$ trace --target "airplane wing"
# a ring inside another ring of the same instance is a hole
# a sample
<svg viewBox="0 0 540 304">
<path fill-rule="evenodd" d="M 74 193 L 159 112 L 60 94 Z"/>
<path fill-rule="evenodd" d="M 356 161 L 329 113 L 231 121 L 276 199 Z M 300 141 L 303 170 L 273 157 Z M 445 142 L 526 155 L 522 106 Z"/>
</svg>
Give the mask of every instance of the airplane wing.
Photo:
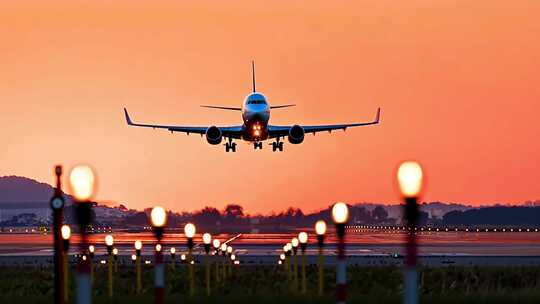
<svg viewBox="0 0 540 304">
<path fill-rule="evenodd" d="M 181 132 L 189 134 L 193 133 L 202 135 L 205 134 L 208 127 L 192 126 L 187 126 L 165 125 L 158 125 L 148 124 L 134 123 L 131 119 L 126 108 L 124 108 L 124 112 L 126 121 L 129 126 L 144 127 L 156 129 L 165 129 L 171 132 Z M 218 127 L 221 131 L 224 137 L 229 137 L 238 139 L 242 137 L 241 136 L 242 126 L 228 126 L 226 127 Z"/>
<path fill-rule="evenodd" d="M 327 131 L 331 132 L 333 130 L 345 130 L 350 127 L 365 126 L 378 124 L 380 120 L 380 108 L 378 108 L 374 121 L 346 124 L 323 125 L 301 126 L 306 134 L 310 133 L 314 134 L 318 132 Z M 288 135 L 289 131 L 292 126 L 269 126 L 269 137 L 272 138 L 283 137 Z"/>
</svg>

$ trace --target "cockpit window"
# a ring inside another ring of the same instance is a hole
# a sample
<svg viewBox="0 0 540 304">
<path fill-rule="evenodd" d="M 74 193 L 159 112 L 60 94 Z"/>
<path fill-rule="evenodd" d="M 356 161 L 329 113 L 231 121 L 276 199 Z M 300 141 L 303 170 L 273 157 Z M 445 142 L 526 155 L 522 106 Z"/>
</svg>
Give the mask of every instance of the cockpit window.
<svg viewBox="0 0 540 304">
<path fill-rule="evenodd" d="M 261 99 L 262 100 L 250 100 L 249 99 L 248 104 L 266 104 L 266 101 Z"/>
</svg>

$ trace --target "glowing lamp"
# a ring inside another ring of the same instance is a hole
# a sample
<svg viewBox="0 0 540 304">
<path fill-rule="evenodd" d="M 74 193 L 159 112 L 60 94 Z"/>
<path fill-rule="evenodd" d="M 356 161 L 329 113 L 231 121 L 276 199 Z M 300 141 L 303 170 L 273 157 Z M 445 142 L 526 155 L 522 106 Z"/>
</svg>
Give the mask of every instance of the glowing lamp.
<svg viewBox="0 0 540 304">
<path fill-rule="evenodd" d="M 94 196 L 95 176 L 93 171 L 90 166 L 84 165 L 80 165 L 73 168 L 70 173 L 69 179 L 70 183 L 70 187 L 73 195 L 78 201 L 88 201 Z"/>
<path fill-rule="evenodd" d="M 291 251 L 292 247 L 292 244 L 291 243 L 287 243 L 285 246 L 285 251 L 288 252 L 286 251 Z"/>
<path fill-rule="evenodd" d="M 281 259 L 279 260 L 285 260 L 285 254 L 281 253 L 283 254 L 280 254 L 279 258 Z"/>
<path fill-rule="evenodd" d="M 308 234 L 305 232 L 300 232 L 298 236 L 298 239 L 301 244 L 306 244 L 308 240 Z"/>
<path fill-rule="evenodd" d="M 118 250 L 119 249 L 115 248 L 113 250 L 113 255 L 118 255 Z"/>
<path fill-rule="evenodd" d="M 136 261 L 137 257 L 135 254 L 132 254 L 131 256 L 131 260 L 134 261 Z"/>
<path fill-rule="evenodd" d="M 142 242 L 140 240 L 136 240 L 134 245 L 136 250 L 141 250 L 142 248 Z"/>
<path fill-rule="evenodd" d="M 165 209 L 161 206 L 157 206 L 152 209 L 151 214 L 151 221 L 153 226 L 159 228 L 164 227 L 166 223 L 167 218 Z"/>
<path fill-rule="evenodd" d="M 187 238 L 193 238 L 196 232 L 196 228 L 194 224 L 190 223 L 189 223 L 185 225 L 184 229 L 184 233 Z"/>
<path fill-rule="evenodd" d="M 95 252 L 95 248 L 94 245 L 89 245 L 89 251 L 91 254 Z"/>
<path fill-rule="evenodd" d="M 294 248 L 298 247 L 299 243 L 298 237 L 297 239 L 296 237 L 292 239 L 291 242 L 293 248 Z"/>
<path fill-rule="evenodd" d="M 422 167 L 417 162 L 411 161 L 406 161 L 400 165 L 397 173 L 397 177 L 401 194 L 406 198 L 411 198 L 418 197 L 422 189 L 423 175 Z"/>
<path fill-rule="evenodd" d="M 176 249 L 173 247 L 171 248 L 170 249 L 170 253 L 174 255 L 176 253 Z"/>
<path fill-rule="evenodd" d="M 231 254 L 233 250 L 234 249 L 230 246 L 226 246 L 228 247 L 226 249 L 228 254 Z"/>
<path fill-rule="evenodd" d="M 326 225 L 325 221 L 321 220 L 320 220 L 316 222 L 315 226 L 316 234 L 319 235 L 324 235 L 326 232 Z"/>
<path fill-rule="evenodd" d="M 231 259 L 233 262 L 236 258 L 236 255 L 234 254 L 231 255 Z"/>
<path fill-rule="evenodd" d="M 227 246 L 224 242 L 223 245 L 222 243 L 220 249 L 222 252 L 226 252 L 227 250 Z"/>
<path fill-rule="evenodd" d="M 211 242 L 212 238 L 210 234 L 208 233 L 204 233 L 202 239 L 203 237 L 203 243 L 207 245 L 209 245 Z"/>
<path fill-rule="evenodd" d="M 69 240 L 71 235 L 71 231 L 70 226 L 66 225 L 62 225 L 61 230 L 61 234 L 63 239 L 65 240 Z"/>
<path fill-rule="evenodd" d="M 186 259 L 186 255 L 185 254 L 181 254 L 180 259 L 182 260 L 180 261 L 185 261 Z"/>
<path fill-rule="evenodd" d="M 161 244 L 157 244 L 155 245 L 155 249 L 157 252 L 161 252 L 162 248 L 162 245 Z"/>
<path fill-rule="evenodd" d="M 341 202 L 338 202 L 333 206 L 332 211 L 332 217 L 335 224 L 344 224 L 347 222 L 349 215 L 348 208 L 346 204 Z"/>
<path fill-rule="evenodd" d="M 105 240 L 106 245 L 110 247 L 111 245 L 112 247 L 114 243 L 114 239 L 112 235 L 106 235 Z"/>
<path fill-rule="evenodd" d="M 220 246 L 220 241 L 218 239 L 214 239 L 213 242 L 213 247 L 217 250 Z"/>
</svg>

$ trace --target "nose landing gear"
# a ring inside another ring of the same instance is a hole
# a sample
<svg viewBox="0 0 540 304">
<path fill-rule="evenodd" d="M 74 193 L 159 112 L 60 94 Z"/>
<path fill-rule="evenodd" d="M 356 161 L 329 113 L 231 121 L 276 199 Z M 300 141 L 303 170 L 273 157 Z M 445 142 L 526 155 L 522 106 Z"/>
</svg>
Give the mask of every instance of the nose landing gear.
<svg viewBox="0 0 540 304">
<path fill-rule="evenodd" d="M 262 150 L 262 142 L 254 142 L 253 145 L 254 143 L 254 148 L 255 150 L 260 149 Z"/>
</svg>

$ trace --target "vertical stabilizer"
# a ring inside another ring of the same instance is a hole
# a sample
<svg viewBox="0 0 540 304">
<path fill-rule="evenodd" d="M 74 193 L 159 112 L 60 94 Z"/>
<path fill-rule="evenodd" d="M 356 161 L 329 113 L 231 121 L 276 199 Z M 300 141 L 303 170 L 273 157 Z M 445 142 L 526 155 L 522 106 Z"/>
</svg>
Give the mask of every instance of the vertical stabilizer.
<svg viewBox="0 0 540 304">
<path fill-rule="evenodd" d="M 256 88 L 255 73 L 255 67 L 253 59 L 252 61 L 252 80 L 253 92 L 256 92 Z"/>
</svg>

